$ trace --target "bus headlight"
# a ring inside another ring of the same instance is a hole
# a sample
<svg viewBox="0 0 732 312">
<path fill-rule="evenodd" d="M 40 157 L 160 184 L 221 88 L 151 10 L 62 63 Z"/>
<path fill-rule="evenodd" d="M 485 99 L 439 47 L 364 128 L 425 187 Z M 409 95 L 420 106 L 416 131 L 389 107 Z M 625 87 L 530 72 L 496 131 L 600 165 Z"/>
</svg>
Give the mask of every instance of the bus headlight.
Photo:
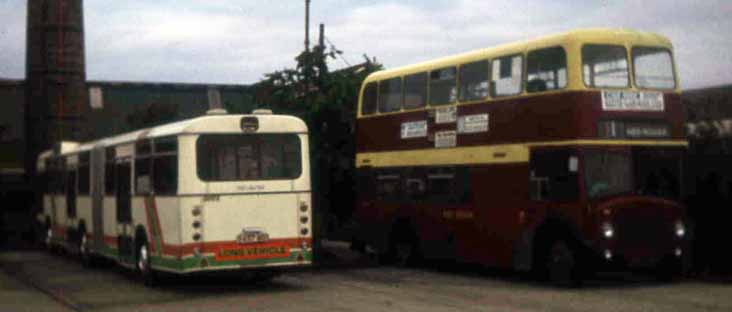
<svg viewBox="0 0 732 312">
<path fill-rule="evenodd" d="M 677 237 L 682 238 L 685 236 L 686 232 L 684 223 L 681 221 L 677 221 L 675 225 L 675 233 Z"/>
<path fill-rule="evenodd" d="M 603 236 L 607 239 L 609 239 L 613 237 L 614 235 L 614 231 L 613 227 L 610 223 L 604 222 L 601 227 Z"/>
</svg>

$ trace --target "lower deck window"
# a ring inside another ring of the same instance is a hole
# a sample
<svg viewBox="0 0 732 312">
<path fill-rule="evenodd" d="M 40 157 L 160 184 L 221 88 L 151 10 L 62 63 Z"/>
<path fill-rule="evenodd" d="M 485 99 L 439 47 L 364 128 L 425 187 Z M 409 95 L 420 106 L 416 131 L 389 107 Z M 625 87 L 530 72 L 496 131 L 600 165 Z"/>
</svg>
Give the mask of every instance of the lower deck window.
<svg viewBox="0 0 732 312">
<path fill-rule="evenodd" d="M 213 134 L 209 135 L 202 135 L 197 142 L 197 172 L 200 179 L 204 181 L 230 181 L 292 179 L 298 178 L 302 173 L 300 140 L 297 134 Z"/>
</svg>

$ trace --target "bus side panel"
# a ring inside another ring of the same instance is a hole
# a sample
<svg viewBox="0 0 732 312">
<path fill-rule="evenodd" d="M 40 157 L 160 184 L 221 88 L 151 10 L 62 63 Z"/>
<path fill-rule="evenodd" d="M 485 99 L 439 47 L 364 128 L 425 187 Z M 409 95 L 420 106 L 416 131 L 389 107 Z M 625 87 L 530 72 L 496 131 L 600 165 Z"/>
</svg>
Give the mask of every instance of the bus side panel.
<svg viewBox="0 0 732 312">
<path fill-rule="evenodd" d="M 117 259 L 117 234 L 118 236 L 117 227 L 118 223 L 116 218 L 117 214 L 116 209 L 116 197 L 106 195 L 103 200 L 103 214 L 104 222 L 103 220 L 104 233 L 105 247 L 102 251 L 103 255 Z"/>
<path fill-rule="evenodd" d="M 514 243 L 520 235 L 522 227 L 520 223 L 519 214 L 528 201 L 528 164 L 510 164 L 508 165 L 496 165 L 473 168 L 471 173 L 473 197 L 473 205 L 475 212 L 474 223 L 467 226 L 463 231 L 463 237 L 461 246 L 462 254 L 471 254 L 478 262 L 488 265 L 506 268 L 511 267 Z"/>
<path fill-rule="evenodd" d="M 164 247 L 166 245 L 178 245 L 182 244 L 181 239 L 181 227 L 184 225 L 181 221 L 180 197 L 167 196 L 165 197 L 155 197 L 155 204 L 154 209 L 148 207 L 150 219 L 148 225 L 145 226 L 148 228 L 148 233 L 153 232 L 158 234 L 148 238 L 152 243 L 159 244 L 155 246 L 157 252 L 153 255 L 160 256 L 165 255 L 173 257 L 177 257 L 181 255 L 176 252 L 171 252 Z"/>
<path fill-rule="evenodd" d="M 76 204 L 77 206 L 77 219 L 76 226 L 74 230 L 78 229 L 82 222 L 85 224 L 86 232 L 87 235 L 92 235 L 93 231 L 92 206 L 91 208 L 92 202 L 91 197 L 86 195 L 82 196 L 77 196 Z"/>
</svg>

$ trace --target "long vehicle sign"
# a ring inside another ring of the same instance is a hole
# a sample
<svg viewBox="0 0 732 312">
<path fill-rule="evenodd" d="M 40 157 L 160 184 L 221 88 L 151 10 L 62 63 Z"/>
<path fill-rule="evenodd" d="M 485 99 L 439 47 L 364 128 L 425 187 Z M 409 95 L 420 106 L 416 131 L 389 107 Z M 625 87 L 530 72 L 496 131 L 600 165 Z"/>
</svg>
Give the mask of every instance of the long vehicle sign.
<svg viewBox="0 0 732 312">
<path fill-rule="evenodd" d="M 229 246 L 221 248 L 216 254 L 216 261 L 228 261 L 235 260 L 273 258 L 284 258 L 290 256 L 290 249 L 286 244 L 278 243 L 272 243 L 268 244 L 259 244 L 240 246 Z"/>
</svg>

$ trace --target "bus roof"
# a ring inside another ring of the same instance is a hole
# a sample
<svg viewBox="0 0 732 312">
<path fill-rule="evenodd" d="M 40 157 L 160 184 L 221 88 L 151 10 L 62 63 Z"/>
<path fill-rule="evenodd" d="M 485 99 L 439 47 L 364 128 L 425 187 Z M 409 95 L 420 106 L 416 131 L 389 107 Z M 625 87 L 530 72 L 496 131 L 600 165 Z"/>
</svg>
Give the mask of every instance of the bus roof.
<svg viewBox="0 0 732 312">
<path fill-rule="evenodd" d="M 86 142 L 73 148 L 65 148 L 61 150 L 60 155 L 67 155 L 90 150 L 97 146 L 112 146 L 136 141 L 140 139 L 146 139 L 187 134 L 220 133 L 242 133 L 240 121 L 244 117 L 256 117 L 259 121 L 259 128 L 257 133 L 305 133 L 308 131 L 307 126 L 302 120 L 296 117 L 287 115 L 263 115 L 255 114 L 253 115 L 208 115 L 135 131 L 115 136 L 94 141 Z M 41 154 L 44 158 L 51 156 L 45 152 Z M 61 143 L 68 143 L 63 146 L 68 146 L 69 141 Z"/>
<path fill-rule="evenodd" d="M 536 49 L 572 43 L 602 43 L 623 45 L 627 44 L 664 47 L 672 50 L 672 44 L 668 39 L 658 34 L 627 29 L 593 28 L 575 30 L 507 44 L 499 45 L 494 47 L 475 50 L 456 55 L 444 57 L 428 61 L 381 71 L 373 73 L 366 78 L 366 82 L 426 71 L 444 66 L 466 63 L 476 59 L 510 55 Z"/>
</svg>

